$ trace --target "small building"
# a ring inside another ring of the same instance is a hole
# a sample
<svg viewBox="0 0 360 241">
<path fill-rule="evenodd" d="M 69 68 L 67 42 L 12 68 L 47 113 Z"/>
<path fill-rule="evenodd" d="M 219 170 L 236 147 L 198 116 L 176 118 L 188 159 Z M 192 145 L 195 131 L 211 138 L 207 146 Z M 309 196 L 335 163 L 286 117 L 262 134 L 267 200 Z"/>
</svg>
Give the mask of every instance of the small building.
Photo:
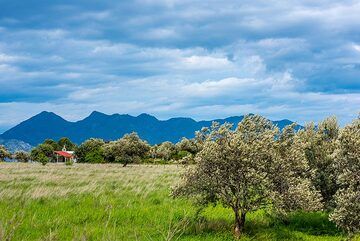
<svg viewBox="0 0 360 241">
<path fill-rule="evenodd" d="M 65 162 L 67 161 L 76 162 L 75 155 L 74 157 L 74 152 L 72 151 L 67 151 L 65 145 L 62 150 L 63 151 L 56 151 L 54 152 L 56 156 L 56 162 Z"/>
</svg>

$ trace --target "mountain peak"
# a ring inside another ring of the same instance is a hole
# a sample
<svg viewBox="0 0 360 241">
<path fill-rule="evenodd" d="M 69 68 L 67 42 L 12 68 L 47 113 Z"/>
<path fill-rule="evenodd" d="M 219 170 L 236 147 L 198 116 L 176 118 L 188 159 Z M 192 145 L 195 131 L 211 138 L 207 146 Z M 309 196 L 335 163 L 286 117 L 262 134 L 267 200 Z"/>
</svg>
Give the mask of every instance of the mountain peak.
<svg viewBox="0 0 360 241">
<path fill-rule="evenodd" d="M 45 111 L 43 111 L 38 114 L 34 116 L 59 116 L 57 115 L 53 112 Z"/>
<path fill-rule="evenodd" d="M 93 111 L 89 116 L 107 116 L 107 115 L 101 112 L 97 111 Z"/>
<path fill-rule="evenodd" d="M 38 114 L 30 118 L 31 119 L 43 119 L 45 120 L 52 119 L 65 120 L 62 117 L 54 113 L 54 112 L 43 111 Z"/>
<path fill-rule="evenodd" d="M 136 117 L 142 119 L 147 120 L 158 120 L 156 117 L 146 113 L 142 113 Z"/>
<path fill-rule="evenodd" d="M 281 119 L 283 120 L 279 120 L 275 122 L 282 123 L 288 125 L 292 124 L 293 122 L 287 119 Z"/>
</svg>

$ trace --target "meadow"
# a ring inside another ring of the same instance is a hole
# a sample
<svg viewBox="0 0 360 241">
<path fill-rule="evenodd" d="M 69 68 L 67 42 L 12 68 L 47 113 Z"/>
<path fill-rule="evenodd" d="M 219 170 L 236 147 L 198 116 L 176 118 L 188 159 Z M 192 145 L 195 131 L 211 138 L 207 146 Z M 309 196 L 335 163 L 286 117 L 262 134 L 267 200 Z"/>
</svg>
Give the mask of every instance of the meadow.
<svg viewBox="0 0 360 241">
<path fill-rule="evenodd" d="M 125 168 L 117 164 L 75 164 L 71 166 L 53 163 L 43 166 L 37 163 L 0 163 L 0 240 L 183 240 L 233 240 L 232 228 L 233 222 L 233 215 L 231 211 L 220 206 L 208 207 L 199 214 L 197 207 L 193 206 L 190 200 L 180 199 L 173 199 L 170 195 L 170 189 L 179 179 L 180 175 L 184 170 L 182 166 L 172 165 L 130 165 Z M 290 216 L 289 221 L 286 225 L 274 219 L 272 215 L 260 211 L 250 215 L 246 222 L 245 233 L 240 240 L 343 240 L 347 237 L 332 224 L 328 221 L 326 213 L 295 213 Z"/>
</svg>

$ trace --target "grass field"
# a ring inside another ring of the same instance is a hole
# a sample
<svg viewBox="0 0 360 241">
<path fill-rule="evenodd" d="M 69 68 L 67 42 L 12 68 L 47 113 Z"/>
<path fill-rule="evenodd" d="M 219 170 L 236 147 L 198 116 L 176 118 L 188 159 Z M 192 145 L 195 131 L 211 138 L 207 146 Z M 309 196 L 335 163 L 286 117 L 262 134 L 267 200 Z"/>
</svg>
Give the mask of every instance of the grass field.
<svg viewBox="0 0 360 241">
<path fill-rule="evenodd" d="M 231 231 L 233 218 L 231 211 L 221 207 L 210 207 L 204 210 L 200 218 L 195 218 L 197 209 L 187 200 L 174 200 L 169 195 L 170 187 L 176 183 L 183 168 L 173 165 L 144 165 L 123 167 L 115 164 L 77 164 L 69 167 L 62 164 L 51 164 L 44 166 L 37 164 L 11 163 L 0 163 L 0 240 L 233 240 Z M 241 240 L 342 240 L 346 237 L 331 223 L 327 221 L 327 215 L 320 213 L 305 214 L 301 213 L 293 214 L 288 225 L 278 223 L 262 211 L 249 215 L 246 225 L 246 232 Z"/>
</svg>

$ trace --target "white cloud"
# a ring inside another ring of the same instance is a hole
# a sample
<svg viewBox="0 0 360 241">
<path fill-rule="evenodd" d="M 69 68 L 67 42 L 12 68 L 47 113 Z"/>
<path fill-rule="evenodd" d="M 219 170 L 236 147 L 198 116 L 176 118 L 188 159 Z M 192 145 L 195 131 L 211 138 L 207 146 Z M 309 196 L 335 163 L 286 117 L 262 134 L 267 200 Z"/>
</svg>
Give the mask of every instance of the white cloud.
<svg viewBox="0 0 360 241">
<path fill-rule="evenodd" d="M 356 51 L 360 52 L 360 45 L 354 44 L 353 43 L 353 47 Z"/>
<path fill-rule="evenodd" d="M 1 63 L 8 62 L 14 62 L 18 60 L 19 58 L 16 56 L 12 56 L 1 53 L 0 54 L 0 63 L 3 62 Z"/>
<path fill-rule="evenodd" d="M 227 68 L 232 66 L 232 63 L 226 58 L 222 57 L 202 56 L 191 56 L 189 57 L 185 57 L 181 59 L 181 66 L 186 69 L 192 69 L 197 70 L 202 69 L 207 70 L 205 69 L 210 69 Z"/>
</svg>

